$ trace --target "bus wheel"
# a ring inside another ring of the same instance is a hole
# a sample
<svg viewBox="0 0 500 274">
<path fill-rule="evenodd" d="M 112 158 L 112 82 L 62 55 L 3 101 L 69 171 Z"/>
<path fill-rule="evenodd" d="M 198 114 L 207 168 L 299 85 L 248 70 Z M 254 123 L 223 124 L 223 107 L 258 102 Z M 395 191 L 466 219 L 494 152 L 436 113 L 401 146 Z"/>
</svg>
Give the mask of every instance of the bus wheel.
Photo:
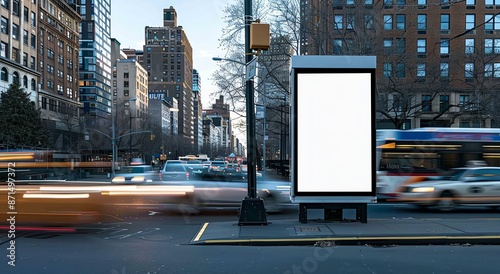
<svg viewBox="0 0 500 274">
<path fill-rule="evenodd" d="M 440 211 L 445 212 L 449 212 L 455 209 L 456 205 L 453 194 L 452 193 L 448 191 L 444 191 L 440 196 L 438 201 L 436 203 L 436 208 Z"/>
</svg>

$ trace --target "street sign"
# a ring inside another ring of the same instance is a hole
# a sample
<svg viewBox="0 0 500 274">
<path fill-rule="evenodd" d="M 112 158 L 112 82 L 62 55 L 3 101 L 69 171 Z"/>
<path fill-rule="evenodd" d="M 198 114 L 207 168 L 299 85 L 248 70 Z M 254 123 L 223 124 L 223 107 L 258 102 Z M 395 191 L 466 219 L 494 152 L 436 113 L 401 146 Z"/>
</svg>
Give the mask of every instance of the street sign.
<svg viewBox="0 0 500 274">
<path fill-rule="evenodd" d="M 257 58 L 258 57 L 254 57 L 251 61 L 246 64 L 246 81 L 248 81 L 253 78 L 256 74 Z"/>
<path fill-rule="evenodd" d="M 257 120 L 264 119 L 265 119 L 265 106 L 261 105 L 256 105 L 256 108 L 255 117 Z"/>
</svg>

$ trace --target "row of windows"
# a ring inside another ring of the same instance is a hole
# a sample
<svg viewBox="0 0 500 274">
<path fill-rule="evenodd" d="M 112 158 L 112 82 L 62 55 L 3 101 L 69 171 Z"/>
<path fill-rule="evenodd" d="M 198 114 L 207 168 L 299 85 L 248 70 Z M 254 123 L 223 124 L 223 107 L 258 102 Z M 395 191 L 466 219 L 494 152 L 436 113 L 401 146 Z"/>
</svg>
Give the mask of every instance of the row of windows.
<svg viewBox="0 0 500 274">
<path fill-rule="evenodd" d="M 405 6 L 407 2 L 406 0 L 384 0 L 383 2 L 384 6 L 389 7 L 393 6 L 395 4 L 399 7 Z M 496 5 L 500 5 L 500 0 L 484 0 L 485 7 Z M 333 0 L 333 7 L 342 7 L 344 3 L 344 0 Z M 423 7 L 427 6 L 427 0 L 417 0 L 417 4 L 419 7 Z M 466 6 L 476 6 L 476 0 L 465 0 Z M 354 6 L 357 2 L 354 0 L 345 0 L 345 5 L 350 6 Z M 369 6 L 373 6 L 374 3 L 373 0 L 364 0 L 364 5 Z M 440 2 L 443 4 L 450 4 L 455 1 L 449 0 L 441 0 Z"/>
<path fill-rule="evenodd" d="M 465 110 L 476 110 L 478 107 L 478 105 L 473 103 L 470 95 L 459 95 L 459 102 L 458 106 Z M 422 105 L 421 110 L 423 112 L 429 112 L 433 111 L 432 99 L 432 95 L 421 95 L 421 101 Z M 398 95 L 393 95 L 391 100 L 389 100 L 390 107 L 397 111 L 403 111 L 404 102 Z M 450 95 L 439 95 L 439 112 L 444 112 L 449 110 L 450 106 Z"/>
<path fill-rule="evenodd" d="M 406 14 L 399 14 L 395 15 L 387 14 L 383 16 L 383 28 L 386 30 L 405 30 L 407 26 Z M 355 30 L 355 15 L 349 14 L 344 15 L 334 15 L 334 29 L 341 30 L 339 29 L 344 29 L 344 19 L 345 21 L 345 30 Z M 484 30 L 500 30 L 500 14 L 484 14 Z M 428 27 L 428 14 L 418 14 L 416 23 L 418 31 L 425 31 Z M 440 31 L 450 31 L 450 14 L 440 14 Z M 476 14 L 465 14 L 465 30 L 473 30 L 476 26 Z M 364 27 L 367 29 L 374 29 L 374 17 L 370 14 L 364 14 Z"/>
<path fill-rule="evenodd" d="M 23 75 L 22 79 L 22 83 L 20 81 L 20 77 L 18 72 L 14 71 L 12 74 L 12 82 L 15 83 L 22 84 L 22 88 L 28 88 L 28 77 Z M 10 76 L 8 69 L 4 67 L 3 66 L 0 70 L 0 80 L 7 82 L 9 82 L 9 74 Z M 36 90 L 36 81 L 35 79 L 31 79 L 31 81 L 30 86 L 31 90 Z"/>
<path fill-rule="evenodd" d="M 485 78 L 500 78 L 500 63 L 486 63 L 482 72 L 482 75 L 476 75 L 480 72 L 476 70 L 474 63 L 465 63 L 463 68 L 464 72 L 464 77 L 467 79 L 473 79 L 474 77 L 481 76 Z M 406 77 L 406 67 L 405 63 L 400 62 L 395 64 L 395 67 L 392 63 L 386 62 L 383 65 L 383 74 L 384 78 L 389 78 L 394 76 L 398 78 L 402 78 Z M 416 63 L 416 77 L 422 79 L 426 77 L 427 75 L 426 71 L 427 69 L 426 63 Z M 449 63 L 440 63 L 439 77 L 444 78 L 448 78 L 450 73 L 449 67 Z"/>
</svg>

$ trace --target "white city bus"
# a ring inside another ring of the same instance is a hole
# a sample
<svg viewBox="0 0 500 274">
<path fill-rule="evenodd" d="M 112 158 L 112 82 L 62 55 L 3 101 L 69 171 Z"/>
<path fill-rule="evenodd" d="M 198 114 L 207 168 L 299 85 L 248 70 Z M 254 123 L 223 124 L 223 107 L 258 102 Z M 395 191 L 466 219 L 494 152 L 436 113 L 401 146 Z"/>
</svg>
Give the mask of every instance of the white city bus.
<svg viewBox="0 0 500 274">
<path fill-rule="evenodd" d="M 418 181 L 428 176 L 440 175 L 453 168 L 466 166 L 470 163 L 484 163 L 489 166 L 500 166 L 500 129 L 490 128 L 420 128 L 408 130 L 377 130 L 377 197 L 382 198 L 394 197 L 399 187 L 404 184 Z"/>
</svg>

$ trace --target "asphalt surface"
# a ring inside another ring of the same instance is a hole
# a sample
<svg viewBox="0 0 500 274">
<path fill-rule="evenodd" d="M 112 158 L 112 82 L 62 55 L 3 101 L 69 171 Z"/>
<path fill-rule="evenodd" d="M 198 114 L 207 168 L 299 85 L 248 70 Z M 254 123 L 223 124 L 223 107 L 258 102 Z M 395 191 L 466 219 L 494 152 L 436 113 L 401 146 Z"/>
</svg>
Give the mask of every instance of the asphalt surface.
<svg viewBox="0 0 500 274">
<path fill-rule="evenodd" d="M 281 220 L 274 220 L 266 224 L 256 225 L 239 224 L 239 221 L 227 222 L 207 222 L 202 224 L 190 242 L 190 244 L 219 245 L 317 245 L 322 246 L 345 245 L 379 245 L 383 246 L 398 245 L 434 245 L 467 244 L 496 245 L 500 244 L 500 218 L 486 218 L 474 222 L 462 219 L 427 219 L 409 218 L 375 219 L 368 217 L 367 224 L 355 220 L 345 219 L 338 221 L 315 219 L 308 219 L 306 223 L 300 223 L 299 219 Z M 267 170 L 264 175 L 266 178 L 283 179 L 275 170 Z M 92 175 L 84 180 L 87 181 L 99 180 L 104 181 L 108 180 L 105 175 Z"/>
</svg>

